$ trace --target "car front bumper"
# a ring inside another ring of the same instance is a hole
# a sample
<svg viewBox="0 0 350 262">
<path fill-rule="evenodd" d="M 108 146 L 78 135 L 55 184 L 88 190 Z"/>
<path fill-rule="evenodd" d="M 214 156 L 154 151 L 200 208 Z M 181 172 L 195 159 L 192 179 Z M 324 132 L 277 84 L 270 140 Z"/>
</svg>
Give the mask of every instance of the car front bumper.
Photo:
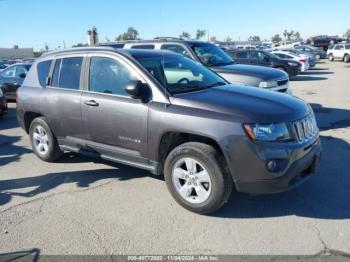
<svg viewBox="0 0 350 262">
<path fill-rule="evenodd" d="M 301 184 L 314 174 L 317 168 L 321 156 L 322 148 L 320 139 L 318 137 L 306 143 L 302 144 L 295 143 L 277 144 L 272 145 L 268 143 L 256 143 L 248 139 L 238 145 L 231 145 L 231 155 L 233 152 L 229 165 L 236 188 L 238 192 L 254 194 L 269 194 L 287 191 Z M 278 170 L 274 172 L 269 171 L 267 163 L 271 160 L 277 160 L 278 166 Z"/>
<path fill-rule="evenodd" d="M 310 152 L 302 158 L 294 162 L 285 173 L 284 175 L 275 179 L 268 180 L 244 181 L 236 182 L 237 191 L 246 193 L 257 194 L 269 194 L 282 192 L 290 190 L 296 187 L 304 182 L 314 174 L 319 164 L 321 156 L 321 146 L 317 146 Z"/>
</svg>

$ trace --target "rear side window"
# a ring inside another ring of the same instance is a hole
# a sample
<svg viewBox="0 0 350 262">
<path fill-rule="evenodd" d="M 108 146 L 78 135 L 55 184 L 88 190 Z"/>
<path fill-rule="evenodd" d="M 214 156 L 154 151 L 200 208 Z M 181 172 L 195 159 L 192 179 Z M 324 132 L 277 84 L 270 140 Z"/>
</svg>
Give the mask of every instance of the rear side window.
<svg viewBox="0 0 350 262">
<path fill-rule="evenodd" d="M 156 47 L 153 45 L 135 45 L 130 48 L 134 49 L 153 49 Z"/>
<path fill-rule="evenodd" d="M 49 74 L 51 64 L 52 60 L 48 60 L 46 61 L 45 61 L 38 63 L 37 68 L 39 82 L 42 88 L 46 86 L 46 80 Z"/>
<path fill-rule="evenodd" d="M 190 57 L 191 57 L 188 51 L 183 47 L 179 45 L 173 44 L 166 44 L 162 45 L 161 49 L 164 50 L 168 50 L 173 52 L 178 53 L 185 56 Z"/>
<path fill-rule="evenodd" d="M 345 45 L 345 49 L 348 50 L 350 50 L 350 45 Z"/>
<path fill-rule="evenodd" d="M 56 61 L 54 70 L 52 86 L 61 88 L 78 90 L 80 85 L 80 77 L 82 65 L 83 58 L 81 57 L 72 57 L 70 58 L 66 58 L 60 59 Z"/>
</svg>

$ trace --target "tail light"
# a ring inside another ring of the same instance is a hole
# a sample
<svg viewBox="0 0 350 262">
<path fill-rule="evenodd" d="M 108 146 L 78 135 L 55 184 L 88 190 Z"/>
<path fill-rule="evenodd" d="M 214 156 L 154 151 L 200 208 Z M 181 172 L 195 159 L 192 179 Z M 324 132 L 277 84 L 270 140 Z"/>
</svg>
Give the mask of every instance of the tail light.
<svg viewBox="0 0 350 262">
<path fill-rule="evenodd" d="M 304 59 L 299 59 L 299 62 L 305 63 L 307 61 Z"/>
</svg>

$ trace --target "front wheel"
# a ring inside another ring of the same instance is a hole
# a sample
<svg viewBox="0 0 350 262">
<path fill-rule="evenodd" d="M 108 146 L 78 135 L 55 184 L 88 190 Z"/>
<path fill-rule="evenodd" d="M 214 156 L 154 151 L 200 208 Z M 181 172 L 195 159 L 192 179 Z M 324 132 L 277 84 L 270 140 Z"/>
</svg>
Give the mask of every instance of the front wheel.
<svg viewBox="0 0 350 262">
<path fill-rule="evenodd" d="M 316 61 L 318 61 L 322 58 L 321 57 L 318 53 L 315 57 Z"/>
<path fill-rule="evenodd" d="M 334 61 L 334 57 L 333 54 L 329 54 L 328 58 L 330 62 L 331 61 Z"/>
<path fill-rule="evenodd" d="M 231 193 L 233 184 L 232 179 L 224 163 L 223 156 L 216 151 L 214 147 L 206 144 L 194 142 L 189 142 L 176 147 L 168 156 L 165 162 L 164 169 L 164 173 L 165 179 L 168 189 L 177 202 L 182 206 L 190 211 L 202 214 L 207 214 L 215 211 L 226 203 Z"/>
<path fill-rule="evenodd" d="M 48 162 L 52 162 L 58 159 L 62 156 L 62 152 L 59 147 L 57 140 L 47 123 L 45 117 L 38 117 L 33 120 L 30 126 L 29 131 L 30 139 L 33 150 L 36 155 L 42 160 Z"/>
</svg>

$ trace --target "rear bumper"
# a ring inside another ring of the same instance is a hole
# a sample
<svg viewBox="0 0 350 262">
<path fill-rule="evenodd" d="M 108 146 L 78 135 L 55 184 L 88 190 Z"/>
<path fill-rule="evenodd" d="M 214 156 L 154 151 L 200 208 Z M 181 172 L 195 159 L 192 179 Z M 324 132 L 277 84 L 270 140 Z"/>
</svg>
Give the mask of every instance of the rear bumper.
<svg viewBox="0 0 350 262">
<path fill-rule="evenodd" d="M 245 193 L 256 194 L 266 194 L 277 193 L 287 191 L 291 189 L 296 187 L 304 182 L 314 174 L 318 166 L 321 156 L 322 148 L 319 140 L 315 145 L 313 149 L 304 156 L 293 163 L 286 171 L 283 175 L 279 177 L 274 179 L 270 179 L 250 181 L 235 181 L 237 191 Z"/>
</svg>

